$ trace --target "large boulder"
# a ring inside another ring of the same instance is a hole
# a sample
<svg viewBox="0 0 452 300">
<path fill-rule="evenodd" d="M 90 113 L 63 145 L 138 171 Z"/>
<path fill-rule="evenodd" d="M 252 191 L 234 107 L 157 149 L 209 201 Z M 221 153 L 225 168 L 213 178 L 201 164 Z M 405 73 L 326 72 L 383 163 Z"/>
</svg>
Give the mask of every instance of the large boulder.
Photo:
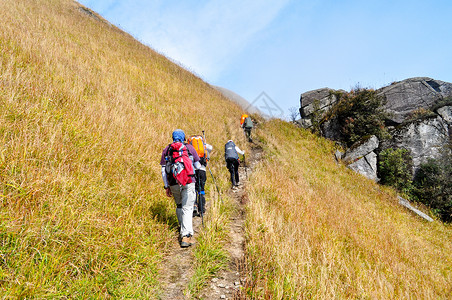
<svg viewBox="0 0 452 300">
<path fill-rule="evenodd" d="M 343 160 L 347 162 L 352 162 L 365 156 L 373 151 L 378 148 L 379 144 L 379 142 L 378 138 L 374 135 L 373 135 L 368 138 L 364 138 L 364 139 L 358 142 L 348 149 L 347 150 L 344 156 Z"/>
<path fill-rule="evenodd" d="M 356 149 L 348 149 L 344 159 L 348 161 L 349 167 L 361 173 L 370 178 L 376 179 L 377 153 L 388 148 L 404 148 L 410 151 L 413 161 L 413 173 L 425 162 L 430 158 L 436 159 L 440 158 L 452 139 L 452 83 L 436 80 L 426 77 L 416 77 L 397 82 L 377 90 L 378 95 L 382 96 L 387 100 L 384 107 L 390 116 L 386 123 L 392 125 L 390 132 L 393 137 L 389 140 L 383 141 L 373 149 L 369 150 L 375 146 L 375 142 L 372 138 L 368 144 L 364 143 L 369 149 Z M 303 93 L 300 98 L 301 107 L 300 111 L 302 118 L 298 123 L 308 129 L 312 124 L 313 116 L 320 117 L 324 116 L 327 111 L 331 109 L 338 100 L 337 95 L 346 92 L 324 88 Z M 332 140 L 342 141 L 341 129 L 336 119 L 332 118 L 323 122 L 320 127 L 323 136 Z"/>
<path fill-rule="evenodd" d="M 452 106 L 445 106 L 438 109 L 437 112 L 442 118 L 442 119 L 450 125 L 452 125 Z"/>
<path fill-rule="evenodd" d="M 358 173 L 370 179 L 378 182 L 380 180 L 377 176 L 377 156 L 378 155 L 373 152 L 371 152 L 364 157 L 360 159 L 349 165 L 348 166 L 349 168 Z"/>
<path fill-rule="evenodd" d="M 421 109 L 430 110 L 437 104 L 446 98 L 452 97 L 452 84 L 426 77 L 416 77 L 397 82 L 378 90 L 378 94 L 385 97 L 387 102 L 385 106 L 387 112 L 391 113 L 390 121 L 399 124 L 403 122 L 415 111 Z"/>
<path fill-rule="evenodd" d="M 300 114 L 302 118 L 310 117 L 313 112 L 317 111 L 322 115 L 330 109 L 338 100 L 335 94 L 336 91 L 328 88 L 323 88 L 311 91 L 301 94 L 300 99 L 300 103 L 301 107 L 300 110 Z"/>
<path fill-rule="evenodd" d="M 347 150 L 343 158 L 346 163 L 349 163 L 348 167 L 353 170 L 363 175 L 368 178 L 373 180 L 378 181 L 377 172 L 377 155 L 374 151 L 379 147 L 379 141 L 376 136 L 372 136 L 368 138 L 365 138 Z"/>
<path fill-rule="evenodd" d="M 388 141 L 384 141 L 382 144 L 382 149 L 391 148 L 403 148 L 409 150 L 412 158 L 413 166 L 413 174 L 421 164 L 426 162 L 430 158 L 439 158 L 449 141 L 450 135 L 450 127 L 442 117 L 438 116 L 437 117 L 413 122 L 392 131 L 392 139 Z"/>
</svg>

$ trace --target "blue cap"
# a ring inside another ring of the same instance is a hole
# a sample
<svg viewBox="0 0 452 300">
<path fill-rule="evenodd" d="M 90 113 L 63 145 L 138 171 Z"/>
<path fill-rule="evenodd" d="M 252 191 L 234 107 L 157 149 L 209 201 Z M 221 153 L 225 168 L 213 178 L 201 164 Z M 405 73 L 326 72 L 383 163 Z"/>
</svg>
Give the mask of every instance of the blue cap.
<svg viewBox="0 0 452 300">
<path fill-rule="evenodd" d="M 178 141 L 181 142 L 185 141 L 185 135 L 184 131 L 180 129 L 177 129 L 173 131 L 172 136 L 174 142 Z"/>
</svg>

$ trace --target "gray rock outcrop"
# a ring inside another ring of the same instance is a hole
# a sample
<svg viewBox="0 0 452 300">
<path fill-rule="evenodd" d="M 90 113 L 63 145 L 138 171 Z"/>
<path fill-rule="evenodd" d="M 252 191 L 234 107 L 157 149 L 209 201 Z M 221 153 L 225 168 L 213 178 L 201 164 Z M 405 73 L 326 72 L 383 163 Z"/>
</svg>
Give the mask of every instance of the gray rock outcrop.
<svg viewBox="0 0 452 300">
<path fill-rule="evenodd" d="M 383 141 L 372 150 L 362 150 L 364 153 L 358 153 L 353 157 L 348 149 L 343 159 L 350 163 L 349 167 L 376 181 L 377 153 L 382 150 L 389 148 L 404 148 L 410 151 L 413 164 L 413 173 L 425 162 L 430 158 L 438 159 L 452 139 L 452 83 L 436 80 L 426 77 L 416 77 L 397 82 L 377 90 L 377 94 L 385 98 L 386 102 L 384 108 L 390 115 L 387 124 L 394 125 L 388 128 L 393 138 Z M 320 118 L 338 102 L 337 95 L 346 92 L 323 88 L 303 93 L 300 98 L 300 114 L 302 119 L 297 122 L 305 128 L 312 127 L 312 117 Z M 335 118 L 322 122 L 320 129 L 324 137 L 337 141 L 342 141 L 341 130 Z M 365 141 L 364 145 L 368 142 L 372 145 L 371 141 Z M 369 149 L 375 146 L 369 145 Z"/>
<path fill-rule="evenodd" d="M 452 106 L 445 106 L 438 109 L 437 112 L 442 118 L 442 119 L 450 125 L 452 125 Z"/>
<path fill-rule="evenodd" d="M 330 109 L 338 101 L 337 96 L 333 93 L 337 91 L 331 89 L 325 88 L 315 90 L 304 93 L 300 96 L 300 102 L 301 106 L 300 111 L 300 115 L 303 119 L 312 115 L 316 111 L 322 115 Z"/>
<path fill-rule="evenodd" d="M 421 109 L 429 110 L 444 99 L 452 96 L 452 84 L 426 77 L 416 77 L 391 84 L 378 90 L 378 94 L 385 97 L 387 102 L 385 106 L 386 110 L 391 114 L 390 120 L 395 123 L 399 124 L 407 120 L 414 111 Z"/>
<path fill-rule="evenodd" d="M 416 77 L 393 83 L 390 85 L 377 90 L 378 95 L 383 96 L 386 100 L 385 110 L 392 115 L 389 120 L 396 124 L 400 124 L 407 120 L 415 111 L 420 109 L 431 110 L 442 101 L 452 97 L 452 83 L 436 80 L 426 77 Z M 342 90 L 335 90 L 327 88 L 322 88 L 315 90 L 306 92 L 300 95 L 300 114 L 302 119 L 310 119 L 316 110 L 322 117 L 338 101 L 336 93 L 341 92 L 346 93 Z"/>
<path fill-rule="evenodd" d="M 412 158 L 413 166 L 413 174 L 420 164 L 427 162 L 427 158 L 437 158 L 441 156 L 442 152 L 448 143 L 451 132 L 450 130 L 450 126 L 440 115 L 435 118 L 431 118 L 410 123 L 391 132 L 392 138 L 389 140 L 382 143 L 382 148 L 403 148 L 409 150 Z"/>
<path fill-rule="evenodd" d="M 369 139 L 362 141 L 348 149 L 342 159 L 349 164 L 348 167 L 353 170 L 363 175 L 368 178 L 373 180 L 378 181 L 377 172 L 377 154 L 373 151 L 378 148 L 379 144 L 379 139 L 375 136 L 371 136 Z"/>
<path fill-rule="evenodd" d="M 365 156 L 370 153 L 374 150 L 378 148 L 379 144 L 379 142 L 378 138 L 374 135 L 369 138 L 365 140 L 363 140 L 354 145 L 348 149 L 347 150 L 343 158 L 343 160 L 347 162 L 351 162 L 356 161 L 356 160 Z"/>
</svg>

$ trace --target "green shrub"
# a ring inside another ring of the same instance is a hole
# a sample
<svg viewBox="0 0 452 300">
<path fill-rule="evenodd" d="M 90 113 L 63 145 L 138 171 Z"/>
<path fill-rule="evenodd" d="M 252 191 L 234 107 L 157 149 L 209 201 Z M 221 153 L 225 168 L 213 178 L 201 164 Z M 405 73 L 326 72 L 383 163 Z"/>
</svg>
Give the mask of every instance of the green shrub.
<svg viewBox="0 0 452 300">
<path fill-rule="evenodd" d="M 423 108 L 419 108 L 414 110 L 406 116 L 408 117 L 407 118 L 405 122 L 408 123 L 418 120 L 423 120 L 429 118 L 435 117 L 436 115 L 433 111 Z"/>
<path fill-rule="evenodd" d="M 384 111 L 383 106 L 385 103 L 385 99 L 377 94 L 376 90 L 368 89 L 364 89 L 357 87 L 350 92 L 337 94 L 339 101 L 325 117 L 324 120 L 330 120 L 337 123 L 341 131 L 342 141 L 349 147 L 359 140 L 364 136 L 375 135 L 381 140 L 387 137 L 388 133 L 385 127 L 384 121 L 388 118 L 388 114 Z"/>
<path fill-rule="evenodd" d="M 382 151 L 379 155 L 379 167 L 378 172 L 381 179 L 381 184 L 392 186 L 398 190 L 407 194 L 411 193 L 412 187 L 412 162 L 410 154 L 408 150 L 401 148 L 395 149 L 389 148 Z"/>
<path fill-rule="evenodd" d="M 430 207 L 436 215 L 438 215 L 444 222 L 452 222 L 452 156 L 450 152 L 438 160 L 430 159 L 425 163 L 420 166 L 416 173 L 414 180 L 414 186 L 413 195 L 416 200 Z"/>
<path fill-rule="evenodd" d="M 313 133 L 319 134 L 321 131 L 322 116 L 322 112 L 320 109 L 320 101 L 316 99 L 313 103 L 313 110 L 311 118 L 312 124 L 312 125 L 311 129 Z"/>
</svg>

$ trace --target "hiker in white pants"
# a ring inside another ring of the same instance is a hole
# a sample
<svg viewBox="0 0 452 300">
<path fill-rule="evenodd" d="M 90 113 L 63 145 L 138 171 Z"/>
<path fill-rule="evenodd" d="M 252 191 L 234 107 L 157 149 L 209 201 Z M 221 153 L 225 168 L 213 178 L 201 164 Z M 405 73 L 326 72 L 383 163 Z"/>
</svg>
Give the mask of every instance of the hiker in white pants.
<svg viewBox="0 0 452 300">
<path fill-rule="evenodd" d="M 181 236 L 180 246 L 183 248 L 193 245 L 192 237 L 194 233 L 192 221 L 193 215 L 193 207 L 196 200 L 195 185 L 196 181 L 194 172 L 200 168 L 199 156 L 193 146 L 185 142 L 185 135 L 182 130 L 178 129 L 172 133 L 173 143 L 169 145 L 163 150 L 160 163 L 162 170 L 162 176 L 167 197 L 173 197 L 176 204 L 176 213 L 180 229 L 180 238 Z"/>
<path fill-rule="evenodd" d="M 180 232 L 181 237 L 188 236 L 193 236 L 194 230 L 193 232 L 192 218 L 193 212 L 193 208 L 196 198 L 195 183 L 190 183 L 184 186 L 176 185 L 170 186 L 170 190 L 176 204 L 176 213 L 178 221 L 181 227 Z"/>
</svg>

